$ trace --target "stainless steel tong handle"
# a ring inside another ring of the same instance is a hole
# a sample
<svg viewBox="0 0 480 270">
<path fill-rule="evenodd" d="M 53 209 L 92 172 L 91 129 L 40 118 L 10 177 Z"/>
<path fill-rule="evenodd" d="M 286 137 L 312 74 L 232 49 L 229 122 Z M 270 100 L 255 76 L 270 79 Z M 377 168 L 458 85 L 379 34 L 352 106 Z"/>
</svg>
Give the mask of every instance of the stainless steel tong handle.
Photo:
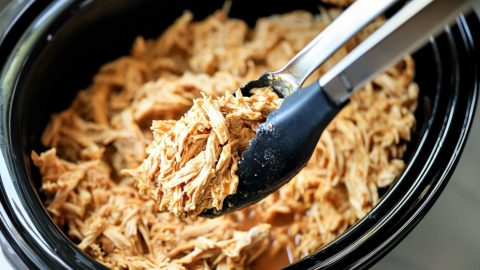
<svg viewBox="0 0 480 270">
<path fill-rule="evenodd" d="M 281 69 L 272 74 L 281 75 L 283 79 L 291 84 L 290 88 L 292 92 L 296 90 L 301 86 L 308 76 L 327 60 L 346 42 L 357 33 L 386 10 L 386 9 L 399 0 L 357 0 L 316 37 Z"/>
<path fill-rule="evenodd" d="M 440 32 L 445 25 L 454 19 L 456 15 L 475 0 L 413 0 L 407 4 L 391 18 L 387 22 L 353 50 L 343 59 L 323 76 L 319 79 L 319 83 L 331 100 L 337 104 L 341 104 L 347 101 L 353 92 L 361 87 L 366 81 L 370 80 L 373 76 L 400 59 L 404 55 L 418 48 L 426 42 L 431 35 Z"/>
</svg>

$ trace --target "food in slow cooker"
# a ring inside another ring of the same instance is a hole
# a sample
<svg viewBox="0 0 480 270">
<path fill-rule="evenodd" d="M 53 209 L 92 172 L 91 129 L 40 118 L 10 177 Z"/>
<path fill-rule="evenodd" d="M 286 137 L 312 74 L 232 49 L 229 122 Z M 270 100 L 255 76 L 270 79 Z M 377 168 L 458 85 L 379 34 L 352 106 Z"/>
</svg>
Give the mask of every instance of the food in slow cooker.
<svg viewBox="0 0 480 270">
<path fill-rule="evenodd" d="M 340 13 L 340 9 L 322 9 L 319 15 L 298 11 L 259 19 L 252 30 L 242 20 L 228 18 L 225 12 L 219 11 L 202 21 L 193 22 L 193 15 L 187 12 L 155 40 L 136 39 L 130 55 L 124 56 L 103 66 L 87 89 L 80 91 L 69 108 L 53 116 L 42 137 L 42 144 L 51 149 L 39 154 L 32 152 L 32 158 L 41 173 L 46 207 L 53 220 L 81 249 L 106 266 L 117 269 L 143 269 L 156 268 L 187 269 L 235 269 L 252 268 L 263 269 L 280 267 L 309 254 L 327 244 L 370 211 L 379 200 L 378 189 L 390 185 L 405 167 L 402 157 L 415 122 L 414 112 L 417 105 L 418 87 L 413 81 L 414 64 L 409 56 L 377 77 L 352 97 L 351 101 L 325 130 L 311 159 L 305 169 L 281 189 L 257 204 L 246 209 L 214 219 L 181 219 L 170 213 L 158 213 L 159 205 L 137 191 L 134 178 L 121 172 L 137 168 L 147 156 L 145 147 L 154 141 L 150 128 L 153 119 L 155 132 L 160 132 L 170 120 L 177 120 L 194 105 L 193 100 L 205 93 L 212 101 L 266 71 L 278 69 Z M 381 23 L 379 19 L 351 41 L 312 76 L 318 77 Z"/>
<path fill-rule="evenodd" d="M 243 151 L 247 148 L 250 141 L 255 135 L 256 128 L 265 121 L 268 114 L 279 107 L 281 100 L 271 89 L 258 89 L 249 97 L 243 97 L 240 91 L 215 98 L 207 97 L 196 99 L 193 105 L 185 115 L 179 120 L 165 120 L 153 121 L 152 127 L 154 140 L 147 148 L 148 156 L 137 169 L 123 171 L 137 180 L 136 184 L 142 194 L 146 195 L 155 201 L 162 212 L 168 211 L 180 217 L 196 216 L 206 209 L 213 208 L 222 209 L 224 197 L 236 192 L 239 179 L 237 175 L 237 164 Z"/>
</svg>

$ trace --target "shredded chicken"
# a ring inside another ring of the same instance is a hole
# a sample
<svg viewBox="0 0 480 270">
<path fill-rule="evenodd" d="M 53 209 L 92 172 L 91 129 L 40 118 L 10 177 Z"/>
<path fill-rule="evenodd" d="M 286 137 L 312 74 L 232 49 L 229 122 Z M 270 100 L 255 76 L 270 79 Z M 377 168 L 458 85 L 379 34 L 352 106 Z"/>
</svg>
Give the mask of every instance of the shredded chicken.
<svg viewBox="0 0 480 270">
<path fill-rule="evenodd" d="M 278 69 L 342 11 L 338 9 L 322 9 L 318 15 L 298 11 L 259 19 L 251 30 L 244 21 L 228 18 L 224 12 L 217 12 L 202 21 L 194 22 L 192 14 L 186 12 L 156 40 L 136 39 L 130 54 L 108 63 L 101 68 L 88 88 L 80 92 L 68 109 L 53 116 L 41 139 L 48 150 L 40 154 L 32 151 L 32 158 L 42 177 L 46 208 L 55 223 L 85 252 L 108 267 L 115 269 L 269 269 L 282 266 L 311 253 L 327 244 L 370 211 L 380 199 L 378 189 L 388 187 L 399 175 L 405 166 L 402 157 L 415 122 L 414 114 L 418 97 L 418 86 L 413 82 L 414 64 L 408 56 L 365 86 L 327 128 L 306 168 L 284 187 L 259 203 L 244 210 L 215 219 L 180 219 L 170 213 L 158 213 L 159 209 L 171 210 L 191 204 L 193 196 L 198 196 L 200 205 L 188 210 L 194 212 L 205 204 L 220 205 L 224 195 L 234 192 L 236 177 L 231 170 L 256 126 L 278 104 L 265 92 L 251 98 L 224 94 L 259 76 L 264 71 Z M 143 195 L 138 192 L 134 178 L 122 173 L 123 169 L 131 173 L 158 151 L 169 151 L 166 160 L 150 160 L 157 162 L 171 162 L 186 161 L 194 170 L 188 171 L 185 166 L 176 166 L 170 171 L 156 171 L 144 178 L 146 189 L 153 181 L 168 188 L 158 205 L 149 196 L 159 199 L 159 193 Z M 332 57 L 313 77 L 317 78 L 383 22 L 377 20 Z M 217 186 L 208 193 L 197 194 L 187 186 L 197 179 L 205 185 Z M 220 186 L 211 169 L 221 173 L 231 182 Z M 178 198 L 179 187 L 187 187 L 189 196 Z M 180 119 L 192 106 L 194 111 L 200 111 L 198 120 L 192 113 Z M 235 126 L 229 117 L 238 119 L 248 126 Z M 169 181 L 157 181 L 159 172 Z M 171 133 L 175 128 L 182 129 L 184 133 Z M 220 199 L 213 201 L 214 193 L 221 194 Z M 206 176 L 198 177 L 204 167 Z M 177 139 L 185 143 L 174 144 Z M 215 167 L 208 158 L 213 157 Z"/>
<path fill-rule="evenodd" d="M 181 217 L 196 216 L 204 210 L 211 208 L 221 209 L 226 196 L 235 193 L 238 184 L 237 167 L 241 154 L 247 147 L 250 140 L 254 137 L 257 126 L 264 122 L 269 113 L 279 107 L 281 99 L 272 91 L 268 89 L 254 93 L 251 97 L 243 97 L 240 91 L 236 92 L 235 96 L 231 93 L 227 93 L 223 96 L 216 98 L 205 97 L 194 100 L 194 104 L 186 114 L 178 121 L 172 120 L 153 121 L 152 128 L 154 135 L 154 139 L 148 150 L 148 156 L 142 164 L 135 170 L 125 170 L 127 174 L 136 178 L 140 192 L 148 196 L 158 203 L 160 211 L 167 211 Z"/>
</svg>

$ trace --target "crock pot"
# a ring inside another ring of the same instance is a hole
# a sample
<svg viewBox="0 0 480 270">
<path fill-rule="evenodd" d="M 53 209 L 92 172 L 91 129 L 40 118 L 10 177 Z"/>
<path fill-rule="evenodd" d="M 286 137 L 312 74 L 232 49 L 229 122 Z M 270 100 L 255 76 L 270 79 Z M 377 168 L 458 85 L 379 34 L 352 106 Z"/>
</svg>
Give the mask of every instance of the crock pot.
<svg viewBox="0 0 480 270">
<path fill-rule="evenodd" d="M 41 180 L 30 159 L 30 150 L 45 151 L 40 142 L 40 136 L 51 114 L 67 108 L 78 90 L 86 87 L 101 64 L 127 53 L 136 35 L 155 38 L 186 9 L 192 10 L 197 19 L 202 19 L 223 5 L 223 1 L 111 0 L 94 1 L 89 0 L 15 1 L 0 16 L 0 194 L 0 222 L 2 251 L 16 269 L 105 269 L 102 265 L 78 249 L 51 220 L 42 204 L 44 197 L 40 190 Z M 446 185 L 460 156 L 473 118 L 479 85 L 480 20 L 474 13 L 460 15 L 453 26 L 447 27 L 441 36 L 431 39 L 428 44 L 414 54 L 416 65 L 416 80 L 420 87 L 419 107 L 416 112 L 418 122 L 404 158 L 407 166 L 397 181 L 383 192 L 381 201 L 369 214 L 328 245 L 291 265 L 287 269 L 340 269 L 365 268 L 372 265 L 389 251 L 412 230 L 430 208 Z M 318 2 L 309 0 L 273 0 L 263 1 L 239 0 L 232 3 L 231 16 L 242 18 L 252 25 L 258 17 L 300 9 L 318 12 Z"/>
</svg>

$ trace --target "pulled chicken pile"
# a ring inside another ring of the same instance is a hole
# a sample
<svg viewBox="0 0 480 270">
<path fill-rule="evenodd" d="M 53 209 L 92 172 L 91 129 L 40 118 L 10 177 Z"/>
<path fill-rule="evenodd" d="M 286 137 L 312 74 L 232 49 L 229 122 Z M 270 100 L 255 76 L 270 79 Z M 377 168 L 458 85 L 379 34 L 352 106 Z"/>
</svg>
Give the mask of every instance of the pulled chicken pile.
<svg viewBox="0 0 480 270">
<path fill-rule="evenodd" d="M 202 174 L 202 184 L 220 187 L 203 196 L 199 202 L 219 205 L 223 196 L 235 190 L 234 164 L 256 126 L 278 103 L 265 92 L 259 92 L 252 99 L 224 94 L 259 76 L 262 72 L 279 68 L 340 13 L 341 9 L 322 9 L 317 16 L 300 10 L 259 19 L 252 30 L 242 20 L 228 18 L 225 12 L 219 11 L 202 21 L 193 21 L 193 15 L 187 11 L 156 40 L 136 39 L 130 54 L 119 58 L 101 67 L 88 88 L 80 91 L 69 108 L 53 115 L 40 140 L 49 150 L 39 154 L 32 152 L 32 158 L 42 177 L 42 189 L 46 196 L 45 206 L 55 223 L 85 252 L 108 267 L 115 269 L 233 269 L 279 267 L 309 254 L 327 244 L 370 211 L 379 200 L 378 189 L 390 185 L 405 167 L 402 157 L 415 122 L 414 114 L 418 96 L 418 86 L 413 82 L 414 64 L 409 56 L 377 77 L 352 97 L 351 101 L 324 132 L 312 157 L 305 169 L 284 187 L 261 202 L 244 210 L 215 219 L 181 219 L 170 213 L 159 213 L 159 208 L 175 211 L 181 205 L 191 205 L 195 192 L 184 198 L 177 198 L 177 182 L 187 186 L 194 173 Z M 132 173 L 154 151 L 167 151 L 165 164 L 178 160 L 187 162 L 168 171 L 146 171 L 175 179 L 159 200 L 159 204 L 138 192 Z M 313 77 L 321 74 L 381 24 L 380 20 L 373 23 L 338 52 Z M 209 123 L 190 114 L 180 118 L 190 109 L 203 111 L 197 116 L 209 118 Z M 225 184 L 218 186 L 219 179 L 209 172 L 213 168 L 225 176 Z M 229 131 L 236 130 L 229 137 L 225 136 L 226 124 Z M 198 143 L 208 145 L 205 149 L 196 148 Z M 213 200 L 214 194 L 221 194 L 220 200 Z M 240 126 L 227 126 L 231 123 L 244 123 Z M 198 168 L 189 174 L 188 166 Z M 269 264 L 261 265 L 266 257 Z M 171 132 L 181 128 L 181 133 Z M 229 123 L 229 117 L 237 119 Z"/>
<path fill-rule="evenodd" d="M 235 193 L 238 184 L 237 165 L 242 153 L 248 146 L 249 141 L 254 137 L 256 128 L 265 121 L 269 113 L 279 107 L 281 99 L 272 91 L 268 89 L 264 89 L 244 98 L 239 90 L 235 94 L 227 93 L 223 96 L 216 98 L 205 97 L 194 100 L 194 104 L 188 112 L 179 120 L 167 120 L 153 121 L 152 127 L 154 139 L 148 150 L 148 156 L 142 164 L 135 170 L 125 170 L 126 173 L 136 178 L 140 192 L 148 196 L 158 203 L 160 211 L 168 211 L 180 217 L 195 216 L 210 208 L 222 209 L 223 201 L 227 195 Z"/>
</svg>

